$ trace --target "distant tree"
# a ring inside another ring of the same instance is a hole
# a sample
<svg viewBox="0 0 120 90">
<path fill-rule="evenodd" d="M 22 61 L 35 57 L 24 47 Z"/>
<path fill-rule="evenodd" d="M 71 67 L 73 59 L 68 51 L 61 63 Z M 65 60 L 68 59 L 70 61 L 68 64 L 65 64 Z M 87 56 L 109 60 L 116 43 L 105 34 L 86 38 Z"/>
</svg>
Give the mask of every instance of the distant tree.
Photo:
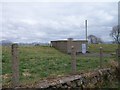
<svg viewBox="0 0 120 90">
<path fill-rule="evenodd" d="M 40 44 L 36 44 L 33 46 L 40 46 Z"/>
<path fill-rule="evenodd" d="M 88 38 L 89 41 L 92 45 L 94 42 L 96 37 L 93 35 L 89 35 Z"/>
<path fill-rule="evenodd" d="M 110 35 L 114 40 L 115 43 L 120 44 L 120 26 L 118 25 L 116 26 L 114 26 L 111 31 L 110 34 Z"/>
<path fill-rule="evenodd" d="M 97 37 L 97 41 L 95 42 L 99 43 L 103 43 L 102 39 Z"/>
<path fill-rule="evenodd" d="M 88 39 L 91 44 L 95 44 L 102 43 L 102 42 L 101 38 L 99 38 L 94 35 L 90 35 L 89 34 Z"/>
</svg>

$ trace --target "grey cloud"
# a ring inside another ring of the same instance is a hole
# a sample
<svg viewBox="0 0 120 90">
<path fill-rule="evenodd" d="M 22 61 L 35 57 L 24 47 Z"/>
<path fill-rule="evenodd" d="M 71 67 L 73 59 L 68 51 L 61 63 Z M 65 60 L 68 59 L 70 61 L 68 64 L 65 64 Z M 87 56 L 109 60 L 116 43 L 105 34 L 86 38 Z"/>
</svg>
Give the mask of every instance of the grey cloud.
<svg viewBox="0 0 120 90">
<path fill-rule="evenodd" d="M 65 3 L 4 3 L 3 10 L 3 20 L 2 25 L 3 23 L 2 38 L 5 39 L 10 39 L 14 41 L 23 42 L 32 42 L 37 41 L 44 42 L 48 42 L 52 40 L 63 39 L 67 39 L 65 38 L 71 37 L 79 39 L 84 39 L 85 37 L 85 31 L 84 20 L 87 19 L 88 21 L 88 34 L 94 34 L 102 38 L 106 38 L 110 40 L 109 34 L 108 34 L 113 26 L 117 24 L 117 18 L 118 20 L 117 13 L 117 3 L 67 3 L 63 2 Z"/>
</svg>

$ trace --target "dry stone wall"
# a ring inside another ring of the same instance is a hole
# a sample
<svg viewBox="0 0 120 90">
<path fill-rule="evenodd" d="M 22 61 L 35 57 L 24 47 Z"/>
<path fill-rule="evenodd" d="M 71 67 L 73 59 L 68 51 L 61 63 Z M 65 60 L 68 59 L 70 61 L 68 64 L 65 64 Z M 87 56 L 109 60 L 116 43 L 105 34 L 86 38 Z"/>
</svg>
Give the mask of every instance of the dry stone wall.
<svg viewBox="0 0 120 90">
<path fill-rule="evenodd" d="M 16 87 L 15 90 L 41 90 L 41 89 L 46 90 L 52 90 L 57 89 L 55 90 L 60 90 L 65 89 L 63 88 L 70 90 L 68 89 L 73 90 L 73 89 L 82 90 L 91 90 L 93 88 L 102 88 L 101 86 L 104 82 L 109 81 L 107 82 L 112 82 L 113 80 L 118 79 L 118 77 L 120 73 L 118 68 L 117 67 L 115 68 L 107 68 L 91 71 L 93 72 L 88 72 L 83 74 L 71 75 L 64 77 L 53 79 L 49 79 L 48 81 L 48 79 L 41 81 L 36 85 L 34 87 L 30 86 L 25 87 L 19 86 L 21 87 Z M 1 90 L 14 90 L 13 88 L 9 89 L 11 88 L 4 88 Z M 116 89 L 114 88 L 113 90 L 115 89 L 115 90 L 119 90 L 120 89 Z"/>
<path fill-rule="evenodd" d="M 79 89 L 86 88 L 100 88 L 101 84 L 106 81 L 110 82 L 114 80 L 116 77 L 116 69 L 106 68 L 105 69 L 101 69 L 90 72 L 83 74 L 77 75 L 73 75 L 65 77 L 58 79 L 56 79 L 52 81 L 46 81 L 48 80 L 39 83 L 37 86 L 37 88 L 44 88 L 48 89 L 57 88 L 81 88 Z"/>
</svg>

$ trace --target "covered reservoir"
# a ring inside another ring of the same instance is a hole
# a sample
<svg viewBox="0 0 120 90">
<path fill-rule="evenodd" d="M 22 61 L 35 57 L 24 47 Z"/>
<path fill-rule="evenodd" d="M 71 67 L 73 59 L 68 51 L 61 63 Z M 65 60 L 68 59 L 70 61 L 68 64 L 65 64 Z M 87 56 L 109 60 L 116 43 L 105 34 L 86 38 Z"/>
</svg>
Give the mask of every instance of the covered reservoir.
<svg viewBox="0 0 120 90">
<path fill-rule="evenodd" d="M 61 40 L 51 41 L 52 47 L 53 47 L 61 51 L 62 52 L 67 53 L 71 53 L 71 48 L 73 45 L 77 53 L 85 53 L 89 50 L 87 50 L 88 42 L 87 40 L 73 40 L 72 38 L 68 38 L 68 40 Z"/>
</svg>

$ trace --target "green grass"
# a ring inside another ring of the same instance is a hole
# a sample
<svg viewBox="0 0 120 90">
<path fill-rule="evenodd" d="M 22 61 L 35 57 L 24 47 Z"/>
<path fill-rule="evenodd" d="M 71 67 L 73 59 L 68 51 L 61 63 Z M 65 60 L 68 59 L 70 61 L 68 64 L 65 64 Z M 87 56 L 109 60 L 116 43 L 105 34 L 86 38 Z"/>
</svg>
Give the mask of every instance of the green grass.
<svg viewBox="0 0 120 90">
<path fill-rule="evenodd" d="M 21 46 L 19 47 L 19 51 L 20 69 L 20 84 L 23 85 L 34 84 L 41 80 L 42 79 L 50 77 L 54 77 L 66 75 L 70 74 L 71 70 L 71 56 L 60 52 L 57 50 L 51 47 L 37 46 L 36 47 L 30 46 L 29 47 L 25 46 Z M 2 47 L 2 73 L 4 77 L 6 74 L 6 78 L 3 79 L 3 86 L 7 86 L 6 87 L 10 86 L 11 82 L 11 72 L 12 74 L 11 65 L 11 47 L 7 47 L 6 46 Z M 99 64 L 99 57 L 86 57 L 82 56 L 81 58 L 80 54 L 78 57 L 77 55 L 77 71 L 80 72 L 84 70 L 89 70 L 93 69 L 98 68 Z M 116 45 L 109 46 L 110 48 L 105 48 L 105 51 L 111 53 L 116 49 Z M 97 48 L 100 46 L 94 45 L 90 45 L 89 48 L 92 52 L 97 52 Z M 104 63 L 104 67 L 106 65 L 108 61 L 112 59 L 114 57 L 104 57 L 103 59 Z M 25 73 L 27 73 L 30 75 L 26 76 L 22 75 Z M 107 45 L 103 45 L 103 47 L 107 47 Z M 109 49 L 112 47 L 113 47 L 110 51 Z"/>
<path fill-rule="evenodd" d="M 116 44 L 93 44 L 91 45 L 92 44 L 88 45 L 89 49 L 87 49 L 91 52 L 96 52 L 94 53 L 99 52 L 101 46 L 103 48 L 103 52 L 106 53 L 111 53 L 115 52 L 116 48 L 117 50 L 118 45 Z"/>
</svg>

